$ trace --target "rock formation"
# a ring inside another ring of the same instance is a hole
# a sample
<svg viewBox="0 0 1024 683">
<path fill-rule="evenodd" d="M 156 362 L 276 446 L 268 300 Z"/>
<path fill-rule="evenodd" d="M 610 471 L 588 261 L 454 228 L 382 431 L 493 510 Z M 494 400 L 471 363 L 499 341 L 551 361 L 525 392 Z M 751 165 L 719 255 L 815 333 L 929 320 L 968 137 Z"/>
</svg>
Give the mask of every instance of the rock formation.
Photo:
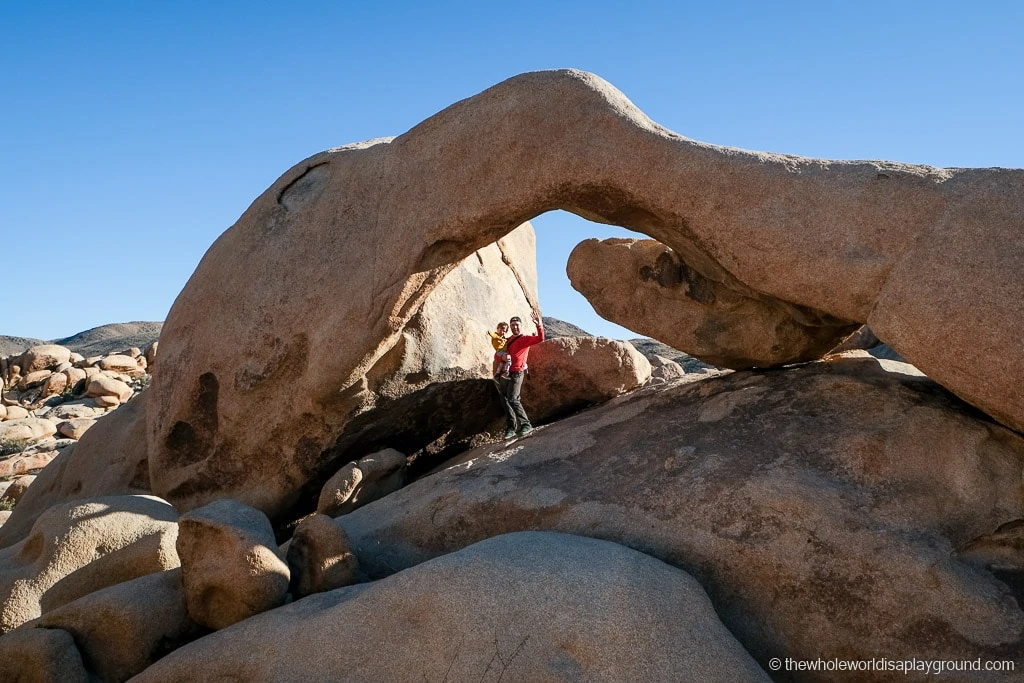
<svg viewBox="0 0 1024 683">
<path fill-rule="evenodd" d="M 565 71 L 522 75 L 453 106 L 398 138 L 329 150 L 287 171 L 211 248 L 170 311 L 153 386 L 136 398 L 155 363 L 156 342 L 83 356 L 65 345 L 41 344 L 0 361 L 0 476 L 43 468 L 31 485 L 0 483 L 0 522 L 0 678 L 193 680 L 197 677 L 395 679 L 421 673 L 440 679 L 762 680 L 770 657 L 867 659 L 894 653 L 928 659 L 1003 660 L 1024 668 L 1024 440 L 1023 427 L 1024 399 L 1014 373 L 1022 317 L 1022 171 L 937 169 L 882 162 L 835 162 L 747 152 L 693 142 L 660 128 L 597 76 Z M 644 232 L 654 239 L 583 243 L 570 260 L 572 279 L 606 315 L 718 364 L 772 370 L 700 373 L 699 361 L 651 341 L 640 354 L 627 343 L 586 337 L 563 338 L 535 347 L 524 400 L 534 415 L 581 411 L 524 439 L 498 443 L 481 432 L 500 418 L 485 332 L 501 319 L 538 310 L 530 217 L 557 207 Z M 806 364 L 864 322 L 896 351 L 845 350 Z M 135 494 L 153 489 L 173 501 Z"/>
<path fill-rule="evenodd" d="M 150 466 L 156 492 L 186 509 L 229 494 L 276 516 L 291 503 L 302 483 L 321 470 L 325 452 L 374 393 L 366 378 L 378 375 L 399 344 L 404 327 L 443 276 L 469 255 L 503 237 L 528 218 L 556 207 L 642 232 L 671 248 L 702 283 L 713 283 L 716 301 L 727 289 L 805 327 L 845 330 L 867 321 L 877 335 L 930 376 L 1010 427 L 1024 430 L 1024 396 L 1007 349 L 1015 347 L 1024 310 L 1024 249 L 1019 236 L 1024 172 L 998 169 L 951 170 L 886 162 L 837 162 L 737 150 L 690 141 L 653 123 L 619 92 L 598 77 L 575 70 L 520 75 L 448 108 L 395 139 L 342 147 L 313 156 L 286 172 L 214 243 L 177 299 L 162 330 L 161 365 L 149 428 Z M 256 424 L 244 417 L 288 386 L 295 399 Z M 948 358 L 969 355 L 977 360 L 968 371 Z M 805 358 L 804 343 L 798 356 L 774 358 L 775 364 Z M 239 341 L 251 351 L 243 358 L 236 352 Z"/>
<path fill-rule="evenodd" d="M 544 428 L 526 440 L 474 449 L 441 473 L 418 480 L 386 498 L 335 520 L 347 533 L 362 570 L 372 578 L 387 575 L 492 536 L 523 529 L 556 530 L 612 540 L 653 555 L 694 575 L 709 593 L 726 625 L 764 666 L 771 656 L 870 658 L 880 652 L 913 652 L 921 658 L 1014 658 L 1024 667 L 1024 616 L 1017 596 L 986 568 L 960 558 L 957 551 L 1009 521 L 1023 518 L 1024 437 L 963 410 L 963 405 L 927 378 L 886 371 L 872 358 L 840 360 L 763 373 L 739 372 L 691 383 L 666 384 L 626 396 Z"/>
</svg>

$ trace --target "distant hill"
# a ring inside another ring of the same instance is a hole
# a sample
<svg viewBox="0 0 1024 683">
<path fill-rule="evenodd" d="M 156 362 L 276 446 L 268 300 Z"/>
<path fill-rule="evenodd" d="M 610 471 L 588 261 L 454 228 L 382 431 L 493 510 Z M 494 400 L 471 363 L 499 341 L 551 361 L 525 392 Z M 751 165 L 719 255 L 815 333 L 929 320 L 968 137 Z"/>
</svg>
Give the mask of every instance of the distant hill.
<svg viewBox="0 0 1024 683">
<path fill-rule="evenodd" d="M 0 357 L 4 357 L 21 353 L 28 348 L 38 345 L 47 343 L 46 341 L 37 339 L 0 335 Z"/>
<path fill-rule="evenodd" d="M 543 316 L 542 320 L 544 327 L 546 337 L 551 338 L 577 336 L 595 336 L 570 323 L 551 317 Z"/>
<path fill-rule="evenodd" d="M 147 322 L 138 321 L 103 325 L 62 339 L 54 340 L 50 343 L 62 345 L 86 357 L 114 352 L 134 347 L 142 349 L 158 339 L 163 325 L 163 322 Z"/>
<path fill-rule="evenodd" d="M 158 339 L 163 322 L 132 322 L 103 325 L 65 338 L 48 341 L 44 340 L 0 335 L 0 356 L 8 356 L 18 354 L 33 346 L 50 343 L 62 345 L 86 357 L 106 354 L 134 347 L 142 349 Z"/>
<path fill-rule="evenodd" d="M 705 363 L 685 353 L 660 342 L 649 338 L 635 338 L 628 341 L 649 360 L 656 355 L 674 361 L 683 367 L 687 373 L 699 372 L 705 369 L 712 369 L 716 367 Z"/>
</svg>

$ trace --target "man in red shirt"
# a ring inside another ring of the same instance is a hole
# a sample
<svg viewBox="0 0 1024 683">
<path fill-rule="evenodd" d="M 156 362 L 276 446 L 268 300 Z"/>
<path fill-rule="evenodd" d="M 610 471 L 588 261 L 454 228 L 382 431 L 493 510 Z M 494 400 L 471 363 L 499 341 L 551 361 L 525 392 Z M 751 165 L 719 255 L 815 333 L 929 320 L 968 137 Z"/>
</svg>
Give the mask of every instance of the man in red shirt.
<svg viewBox="0 0 1024 683">
<path fill-rule="evenodd" d="M 508 379 L 500 376 L 496 380 L 507 413 L 507 427 L 504 438 L 509 439 L 516 436 L 517 422 L 519 436 L 524 436 L 534 430 L 519 399 L 529 354 L 529 347 L 544 340 L 544 331 L 539 315 L 535 311 L 531 313 L 531 318 L 537 329 L 537 335 L 521 335 L 521 320 L 518 316 L 511 318 L 509 324 L 512 334 L 505 347 L 511 357 L 511 366 Z"/>
</svg>

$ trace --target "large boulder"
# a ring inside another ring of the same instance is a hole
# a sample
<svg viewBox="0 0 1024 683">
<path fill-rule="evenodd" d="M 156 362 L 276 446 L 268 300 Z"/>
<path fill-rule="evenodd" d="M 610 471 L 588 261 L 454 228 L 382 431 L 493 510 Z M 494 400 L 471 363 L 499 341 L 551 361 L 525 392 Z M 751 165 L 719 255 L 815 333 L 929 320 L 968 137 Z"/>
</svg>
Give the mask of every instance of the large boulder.
<svg viewBox="0 0 1024 683">
<path fill-rule="evenodd" d="M 269 520 L 259 511 L 233 500 L 225 499 L 191 511 L 181 517 L 177 546 L 182 568 L 182 580 L 189 616 L 198 623 L 214 629 L 220 629 L 282 604 L 286 598 L 290 577 L 288 566 L 278 550 Z"/>
<path fill-rule="evenodd" d="M 494 538 L 371 584 L 354 586 L 310 597 L 221 631 L 176 651 L 141 674 L 137 681 L 190 681 L 196 678 L 276 681 L 297 680 L 405 681 L 422 680 L 554 681 L 559 680 L 632 681 L 648 680 L 761 681 L 769 680 L 718 619 L 701 586 L 685 572 L 617 544 L 561 534 L 523 533 Z M 343 647 L 324 647 L 323 643 L 350 644 Z"/>
<path fill-rule="evenodd" d="M 144 391 L 137 397 L 101 419 L 73 445 L 66 448 L 49 462 L 26 492 L 8 521 L 0 530 L 0 549 L 9 546 L 23 538 L 37 518 L 49 507 L 71 501 L 108 496 L 150 493 L 145 432 L 145 414 L 150 392 Z"/>
<path fill-rule="evenodd" d="M 586 297 L 602 317 L 659 340 L 713 365 L 736 369 L 773 366 L 821 357 L 857 328 L 856 324 L 824 316 L 796 317 L 794 312 L 771 301 L 765 301 L 703 276 L 669 247 L 655 240 L 613 238 L 604 240 L 591 239 L 578 244 L 569 257 L 567 272 L 573 287 Z"/>
<path fill-rule="evenodd" d="M 179 566 L 175 545 L 178 529 L 175 509 L 161 499 L 145 496 L 121 496 L 92 499 L 51 507 L 36 520 L 29 535 L 22 541 L 0 551 L 0 634 L 48 611 L 105 587 L 151 573 Z"/>
<path fill-rule="evenodd" d="M 879 161 L 842 162 L 738 150 L 691 141 L 655 124 L 615 88 L 594 75 L 568 70 L 523 74 L 456 104 L 396 138 L 332 149 L 302 161 L 273 183 L 210 248 L 172 307 L 162 334 L 161 371 L 154 376 L 155 408 L 148 422 L 151 470 L 156 491 L 186 509 L 229 494 L 274 515 L 286 508 L 304 483 L 320 472 L 324 449 L 376 395 L 371 378 L 387 375 L 406 326 L 445 275 L 465 258 L 506 235 L 530 217 L 557 208 L 645 233 L 668 247 L 722 299 L 726 289 L 806 325 L 869 324 L 876 334 L 924 372 L 997 419 L 1018 430 L 1024 429 L 1024 395 L 1014 363 L 1024 311 L 1023 170 L 943 169 Z M 250 419 L 271 397 L 291 396 L 261 420 Z M 805 344 L 796 344 L 793 361 L 805 357 Z"/>
<path fill-rule="evenodd" d="M 59 629 L 72 635 L 88 672 L 96 674 L 102 681 L 125 681 L 143 670 L 167 652 L 198 634 L 200 627 L 188 617 L 179 568 L 154 573 L 96 591 L 52 611 L 11 633 L 31 628 L 48 630 Z"/>
<path fill-rule="evenodd" d="M 434 273 L 423 286 L 426 296 L 408 311 L 394 312 L 408 323 L 378 346 L 379 357 L 362 359 L 356 384 L 339 393 L 340 384 L 323 384 L 352 339 L 364 335 L 365 321 L 316 345 L 300 340 L 320 338 L 301 331 L 312 322 L 303 307 L 314 305 L 320 311 L 342 311 L 352 292 L 340 296 L 325 288 L 296 303 L 292 331 L 267 329 L 265 341 L 246 351 L 249 359 L 226 387 L 210 372 L 188 391 L 190 418 L 176 426 L 172 439 L 160 441 L 160 454 L 150 465 L 155 489 L 168 493 L 183 510 L 225 494 L 274 514 L 296 499 L 303 487 L 314 497 L 329 477 L 350 461 L 390 447 L 412 456 L 421 450 L 431 455 L 469 440 L 502 414 L 499 399 L 489 379 L 493 352 L 487 333 L 500 320 L 527 313 L 536 306 L 535 236 L 527 223 L 494 244 L 481 248 L 450 271 Z M 176 372 L 191 373 L 191 368 L 175 367 L 178 348 L 173 324 L 163 338 L 160 377 L 173 377 Z M 154 387 L 156 413 L 178 410 L 186 387 Z M 232 438 L 232 444 L 220 443 L 222 426 L 237 417 L 253 428 Z M 257 437 L 271 423 L 276 424 L 273 437 Z M 227 336 L 209 342 L 226 350 Z M 262 414 L 259 422 L 249 419 L 255 410 Z M 265 411 L 263 403 L 274 403 L 274 411 Z M 299 404 L 306 406 L 300 415 L 292 411 Z M 254 396 L 261 396 L 259 405 L 248 403 Z M 206 447 L 214 448 L 218 454 L 212 458 Z M 218 361 L 211 368 L 226 367 Z M 337 406 L 324 413 L 325 405 Z"/>
<path fill-rule="evenodd" d="M 1014 659 L 1024 667 L 1024 618 L 1017 580 L 1006 576 L 1009 586 L 974 558 L 961 558 L 958 551 L 1010 521 L 1024 518 L 1024 438 L 981 417 L 927 378 L 883 370 L 873 358 L 812 364 L 766 372 L 738 372 L 693 383 L 666 384 L 636 392 L 554 424 L 513 445 L 498 444 L 468 452 L 443 472 L 418 480 L 387 497 L 335 520 L 347 533 L 362 570 L 372 577 L 384 576 L 495 535 L 523 529 L 556 530 L 612 540 L 643 551 L 692 573 L 708 591 L 726 625 L 764 666 L 771 657 L 871 659 L 881 653 L 911 652 L 923 659 Z"/>
<path fill-rule="evenodd" d="M 522 400 L 527 413 L 534 422 L 544 422 L 607 400 L 640 387 L 651 377 L 651 363 L 628 342 L 590 336 L 582 337 L 561 337 L 544 341 L 529 350 L 529 374 L 522 392 Z"/>
</svg>

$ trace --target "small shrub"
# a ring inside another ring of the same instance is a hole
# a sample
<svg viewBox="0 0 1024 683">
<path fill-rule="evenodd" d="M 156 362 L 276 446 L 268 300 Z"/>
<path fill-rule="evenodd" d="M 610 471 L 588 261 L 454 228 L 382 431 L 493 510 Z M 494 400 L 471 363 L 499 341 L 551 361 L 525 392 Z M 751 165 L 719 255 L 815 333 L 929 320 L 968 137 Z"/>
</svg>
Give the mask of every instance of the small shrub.
<svg viewBox="0 0 1024 683">
<path fill-rule="evenodd" d="M 13 500 L 7 499 L 0 499 L 0 511 L 9 511 L 13 510 L 15 503 Z"/>
<path fill-rule="evenodd" d="M 0 441 L 0 458 L 9 455 L 21 452 L 25 449 L 26 445 L 19 441 L 5 439 Z"/>
</svg>

